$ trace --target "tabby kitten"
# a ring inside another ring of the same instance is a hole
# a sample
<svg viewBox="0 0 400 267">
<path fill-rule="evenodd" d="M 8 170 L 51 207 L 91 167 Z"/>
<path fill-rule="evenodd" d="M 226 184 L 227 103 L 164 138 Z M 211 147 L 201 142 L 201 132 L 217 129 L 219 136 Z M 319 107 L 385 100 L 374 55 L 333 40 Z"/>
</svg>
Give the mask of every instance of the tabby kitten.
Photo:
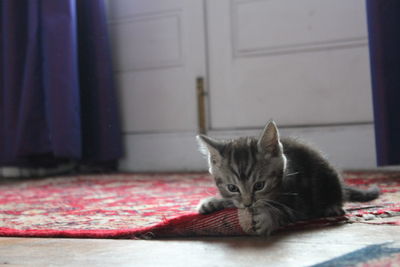
<svg viewBox="0 0 400 267">
<path fill-rule="evenodd" d="M 227 141 L 219 141 L 203 135 L 197 136 L 201 150 L 208 156 L 209 171 L 213 176 L 222 198 L 213 197 L 202 200 L 198 208 L 199 213 L 205 214 L 229 207 L 235 207 L 241 209 L 247 209 L 252 214 L 253 230 L 259 235 L 268 235 L 277 228 L 296 221 L 328 216 L 339 216 L 345 214 L 342 207 L 344 201 L 369 201 L 379 197 L 379 189 L 375 187 L 365 190 L 356 189 L 343 184 L 339 175 L 333 167 L 315 150 L 293 139 L 285 138 L 280 139 L 278 129 L 273 121 L 267 124 L 259 138 L 245 137 Z"/>
</svg>

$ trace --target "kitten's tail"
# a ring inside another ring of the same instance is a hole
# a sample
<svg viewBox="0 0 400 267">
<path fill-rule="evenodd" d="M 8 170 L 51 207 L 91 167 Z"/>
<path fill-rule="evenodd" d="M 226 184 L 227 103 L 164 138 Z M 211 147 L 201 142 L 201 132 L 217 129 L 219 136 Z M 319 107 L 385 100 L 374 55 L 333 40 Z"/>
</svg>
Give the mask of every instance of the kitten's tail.
<svg viewBox="0 0 400 267">
<path fill-rule="evenodd" d="M 373 186 L 365 190 L 360 189 L 344 185 L 344 201 L 357 202 L 365 202 L 373 200 L 379 197 L 380 191 L 378 187 L 377 186 Z"/>
</svg>

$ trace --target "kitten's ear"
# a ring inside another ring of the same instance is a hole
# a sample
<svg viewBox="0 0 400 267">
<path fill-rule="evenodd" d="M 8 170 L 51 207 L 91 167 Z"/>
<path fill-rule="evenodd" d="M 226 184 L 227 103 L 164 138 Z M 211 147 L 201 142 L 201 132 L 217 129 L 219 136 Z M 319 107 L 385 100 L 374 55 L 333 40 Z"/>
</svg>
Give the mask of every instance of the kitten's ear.
<svg viewBox="0 0 400 267">
<path fill-rule="evenodd" d="M 225 144 L 221 141 L 216 140 L 204 135 L 199 135 L 195 138 L 197 138 L 199 145 L 200 150 L 204 155 L 208 156 L 209 162 L 210 165 L 219 163 L 222 159 L 221 152 Z"/>
<path fill-rule="evenodd" d="M 274 121 L 271 120 L 265 127 L 260 137 L 259 137 L 257 145 L 260 152 L 271 154 L 273 156 L 280 156 L 282 153 L 282 145 L 280 141 L 279 132 L 277 127 Z"/>
</svg>

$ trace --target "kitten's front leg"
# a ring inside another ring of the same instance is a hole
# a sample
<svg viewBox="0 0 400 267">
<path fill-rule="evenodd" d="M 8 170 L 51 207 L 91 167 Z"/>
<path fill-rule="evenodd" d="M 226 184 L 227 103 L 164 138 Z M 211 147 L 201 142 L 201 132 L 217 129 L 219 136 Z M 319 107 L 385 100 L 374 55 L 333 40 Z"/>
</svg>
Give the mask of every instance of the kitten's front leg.
<svg viewBox="0 0 400 267">
<path fill-rule="evenodd" d="M 211 213 L 216 211 L 221 210 L 225 208 L 233 207 L 233 205 L 232 201 L 224 199 L 222 199 L 214 197 L 209 197 L 211 198 L 208 198 L 201 200 L 197 208 L 198 212 L 202 214 L 206 214 Z"/>
<path fill-rule="evenodd" d="M 276 213 L 272 212 L 270 208 L 268 207 L 262 206 L 264 207 L 257 207 L 253 209 L 253 229 L 257 235 L 269 236 L 272 232 L 279 228 L 279 218 L 278 218 Z"/>
</svg>

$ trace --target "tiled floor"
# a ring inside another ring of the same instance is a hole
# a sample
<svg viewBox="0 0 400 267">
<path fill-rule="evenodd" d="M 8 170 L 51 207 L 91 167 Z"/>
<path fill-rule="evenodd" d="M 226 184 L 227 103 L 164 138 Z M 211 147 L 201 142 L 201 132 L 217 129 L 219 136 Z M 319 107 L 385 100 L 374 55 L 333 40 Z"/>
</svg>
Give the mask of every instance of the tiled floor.
<svg viewBox="0 0 400 267">
<path fill-rule="evenodd" d="M 49 239 L 27 238 L 0 238 L 0 265 L 13 266 L 128 266 L 187 266 L 191 267 L 202 266 L 309 266 L 372 244 L 394 241 L 400 241 L 400 227 L 383 225 L 378 226 L 362 224 L 347 224 L 336 226 L 331 226 L 317 229 L 285 232 L 276 234 L 268 239 L 255 237 L 178 239 L 158 240 L 111 240 L 79 239 Z"/>
</svg>

